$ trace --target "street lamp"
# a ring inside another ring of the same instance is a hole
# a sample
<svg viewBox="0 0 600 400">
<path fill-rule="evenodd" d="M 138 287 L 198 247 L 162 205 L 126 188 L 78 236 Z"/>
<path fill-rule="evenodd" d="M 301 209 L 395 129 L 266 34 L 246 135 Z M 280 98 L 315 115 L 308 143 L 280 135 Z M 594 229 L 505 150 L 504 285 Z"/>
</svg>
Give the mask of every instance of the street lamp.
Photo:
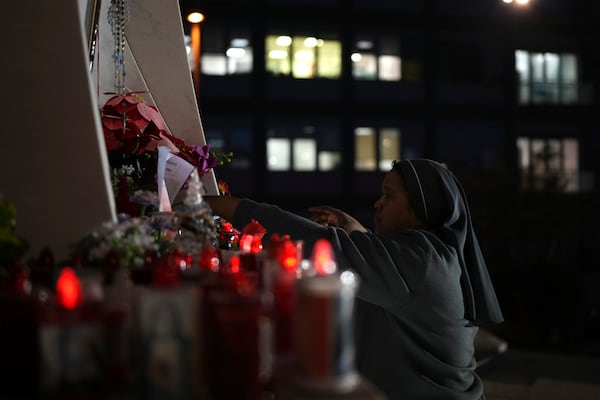
<svg viewBox="0 0 600 400">
<path fill-rule="evenodd" d="M 192 12 L 187 16 L 187 20 L 191 23 L 191 41 L 193 64 L 193 78 L 196 94 L 197 97 L 199 94 L 200 66 L 201 39 L 201 35 L 200 24 L 204 19 L 204 15 L 199 12 Z"/>
<path fill-rule="evenodd" d="M 502 0 L 504 3 L 509 4 L 515 3 L 518 5 L 525 5 L 529 4 L 529 0 Z"/>
</svg>

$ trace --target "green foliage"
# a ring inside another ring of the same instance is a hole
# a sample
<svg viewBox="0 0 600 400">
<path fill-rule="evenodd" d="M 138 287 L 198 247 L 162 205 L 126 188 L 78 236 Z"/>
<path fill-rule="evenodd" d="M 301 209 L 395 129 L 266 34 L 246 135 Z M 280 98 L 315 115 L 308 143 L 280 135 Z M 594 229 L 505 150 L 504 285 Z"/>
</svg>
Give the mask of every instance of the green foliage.
<svg viewBox="0 0 600 400">
<path fill-rule="evenodd" d="M 227 164 L 231 162 L 233 158 L 233 152 L 210 152 L 211 156 L 213 156 L 217 161 L 217 165 L 220 166 Z"/>
<path fill-rule="evenodd" d="M 11 267 L 20 259 L 28 248 L 29 244 L 23 239 L 18 236 L 14 233 L 16 226 L 16 206 L 1 195 L 0 196 L 0 267 Z"/>
</svg>

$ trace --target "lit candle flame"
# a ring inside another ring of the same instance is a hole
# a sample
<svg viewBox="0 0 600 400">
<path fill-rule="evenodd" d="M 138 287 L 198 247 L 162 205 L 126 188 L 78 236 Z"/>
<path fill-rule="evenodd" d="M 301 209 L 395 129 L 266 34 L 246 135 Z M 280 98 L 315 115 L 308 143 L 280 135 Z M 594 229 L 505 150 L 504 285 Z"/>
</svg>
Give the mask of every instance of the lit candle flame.
<svg viewBox="0 0 600 400">
<path fill-rule="evenodd" d="M 230 269 L 232 273 L 236 274 L 240 272 L 240 263 L 241 265 L 240 258 L 236 255 L 235 255 L 231 257 L 230 262 Z"/>
<path fill-rule="evenodd" d="M 296 245 L 290 240 L 285 240 L 282 245 L 280 252 L 279 260 L 284 269 L 288 271 L 293 271 L 297 268 L 299 263 Z"/>
<path fill-rule="evenodd" d="M 72 310 L 80 304 L 82 300 L 82 291 L 80 282 L 74 270 L 70 267 L 65 267 L 62 271 L 57 281 L 56 286 L 57 300 L 59 305 L 69 310 Z"/>
</svg>

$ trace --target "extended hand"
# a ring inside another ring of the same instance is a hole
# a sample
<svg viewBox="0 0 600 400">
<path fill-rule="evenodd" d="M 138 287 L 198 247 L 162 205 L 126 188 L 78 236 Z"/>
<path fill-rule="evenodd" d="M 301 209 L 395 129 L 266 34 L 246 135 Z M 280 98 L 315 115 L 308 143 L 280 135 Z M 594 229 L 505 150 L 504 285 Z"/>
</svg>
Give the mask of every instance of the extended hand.
<svg viewBox="0 0 600 400">
<path fill-rule="evenodd" d="M 335 226 L 344 229 L 347 233 L 357 230 L 367 233 L 367 229 L 363 226 L 354 218 L 348 214 L 336 208 L 328 206 L 313 206 L 307 210 L 312 213 L 310 219 L 324 226 Z"/>
</svg>

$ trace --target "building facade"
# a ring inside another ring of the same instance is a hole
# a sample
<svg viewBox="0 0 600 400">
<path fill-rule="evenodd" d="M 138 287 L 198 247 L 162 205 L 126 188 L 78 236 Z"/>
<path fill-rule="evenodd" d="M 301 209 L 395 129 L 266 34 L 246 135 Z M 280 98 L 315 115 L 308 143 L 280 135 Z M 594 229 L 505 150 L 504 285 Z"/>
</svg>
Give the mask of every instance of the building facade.
<svg viewBox="0 0 600 400">
<path fill-rule="evenodd" d="M 207 17 L 202 24 L 199 99 L 206 135 L 214 150 L 234 151 L 234 161 L 218 172 L 238 193 L 271 198 L 306 196 L 357 197 L 376 195 L 378 188 L 373 175 L 388 169 L 392 159 L 426 157 L 483 171 L 501 167 L 511 171 L 521 191 L 543 191 L 549 189 L 571 193 L 597 191 L 597 125 L 593 120 L 598 77 L 595 53 L 600 41 L 598 35 L 599 6 L 592 1 L 561 2 L 556 0 L 536 0 L 526 5 L 473 1 L 242 1 L 199 1 L 198 7 Z M 196 5 L 181 3 L 184 16 Z"/>
<path fill-rule="evenodd" d="M 430 158 L 446 163 L 461 179 L 470 200 L 482 245 L 502 299 L 512 339 L 528 329 L 536 334 L 519 339 L 567 346 L 600 331 L 600 299 L 594 294 L 600 285 L 600 219 L 596 207 L 600 185 L 600 125 L 596 117 L 600 98 L 600 3 L 594 0 L 531 0 L 527 5 L 499 0 L 402 0 L 207 0 L 181 2 L 183 16 L 196 9 L 203 13 L 198 99 L 206 136 L 214 151 L 233 151 L 233 162 L 217 168 L 217 177 L 228 183 L 233 194 L 268 201 L 300 212 L 310 205 L 327 203 L 351 211 L 368 226 L 382 176 L 394 158 Z M 548 314 L 538 313 L 542 304 Z"/>
</svg>

